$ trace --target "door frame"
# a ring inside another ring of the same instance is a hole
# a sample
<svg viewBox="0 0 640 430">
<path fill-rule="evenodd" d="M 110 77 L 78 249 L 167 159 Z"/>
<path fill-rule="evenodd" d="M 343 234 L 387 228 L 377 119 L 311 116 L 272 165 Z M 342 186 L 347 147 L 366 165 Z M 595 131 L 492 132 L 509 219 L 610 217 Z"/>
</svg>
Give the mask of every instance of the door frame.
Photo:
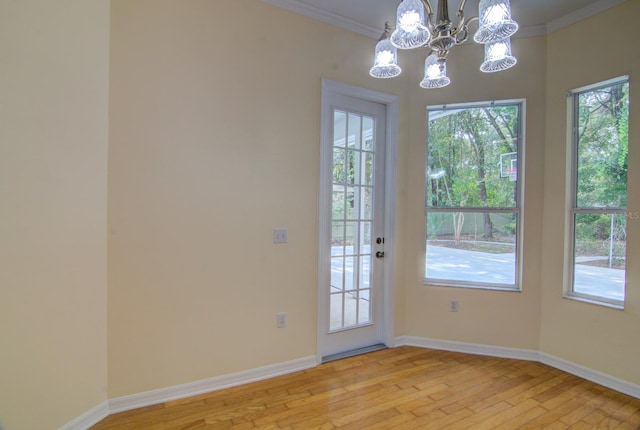
<svg viewBox="0 0 640 430">
<path fill-rule="evenodd" d="M 382 280 L 382 305 L 381 326 L 382 340 L 387 347 L 394 347 L 395 338 L 395 247 L 397 160 L 398 120 L 398 96 L 388 94 L 327 79 L 322 79 L 320 149 L 320 166 L 325 166 L 330 162 L 327 151 L 323 150 L 331 141 L 332 137 L 329 132 L 334 116 L 326 114 L 330 111 L 329 101 L 330 95 L 335 94 L 343 95 L 371 102 L 375 102 L 386 106 L 386 117 L 384 189 L 384 205 L 385 261 Z M 330 252 L 325 239 L 331 228 L 331 218 L 319 213 L 326 201 L 331 201 L 331 188 L 323 186 L 330 181 L 330 171 L 320 168 L 318 236 L 319 243 L 318 252 L 317 317 L 317 335 L 316 360 L 318 364 L 322 362 L 321 343 L 323 327 L 328 326 L 328 317 L 319 312 L 320 305 L 325 299 L 325 286 L 330 283 L 329 271 L 322 269 Z"/>
</svg>

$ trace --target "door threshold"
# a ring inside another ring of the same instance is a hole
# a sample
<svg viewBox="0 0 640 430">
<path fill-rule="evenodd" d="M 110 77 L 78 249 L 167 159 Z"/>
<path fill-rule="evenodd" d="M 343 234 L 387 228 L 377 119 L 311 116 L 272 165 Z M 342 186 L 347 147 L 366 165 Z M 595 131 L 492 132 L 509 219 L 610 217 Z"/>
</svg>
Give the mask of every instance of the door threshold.
<svg viewBox="0 0 640 430">
<path fill-rule="evenodd" d="M 334 354 L 322 357 L 321 363 L 325 363 L 363 354 L 389 348 L 383 344 L 376 344 L 374 345 L 368 346 Z"/>
</svg>

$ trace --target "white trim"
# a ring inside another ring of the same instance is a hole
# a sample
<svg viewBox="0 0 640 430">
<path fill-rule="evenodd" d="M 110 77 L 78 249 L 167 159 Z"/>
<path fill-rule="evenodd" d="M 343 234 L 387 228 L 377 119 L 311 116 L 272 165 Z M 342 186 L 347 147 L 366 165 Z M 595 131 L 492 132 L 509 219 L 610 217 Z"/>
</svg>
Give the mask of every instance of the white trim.
<svg viewBox="0 0 640 430">
<path fill-rule="evenodd" d="M 456 352 L 460 352 L 470 354 L 533 361 L 539 361 L 539 355 L 538 351 L 532 350 L 497 346 L 462 342 L 407 336 L 397 338 L 396 345 L 403 345 Z"/>
<path fill-rule="evenodd" d="M 567 228 L 564 236 L 565 258 L 563 272 L 563 298 L 577 301 L 594 305 L 602 306 L 617 310 L 624 310 L 626 302 L 624 297 L 620 300 L 603 296 L 586 294 L 574 291 L 576 280 L 575 242 L 576 214 L 605 214 L 626 213 L 627 207 L 577 207 L 577 196 L 578 164 L 578 126 L 579 96 L 584 93 L 617 85 L 629 83 L 629 75 L 624 75 L 618 77 L 580 87 L 567 92 L 567 125 L 566 129 L 567 137 L 567 159 L 566 163 L 568 175 L 565 182 L 566 192 L 569 197 L 565 199 L 565 224 Z M 623 294 L 627 285 L 625 276 L 623 288 Z"/>
<path fill-rule="evenodd" d="M 386 119 L 386 125 L 385 184 L 385 213 L 384 217 L 385 223 L 384 227 L 385 235 L 385 269 L 383 277 L 384 304 L 383 313 L 385 324 L 383 328 L 383 338 L 386 345 L 392 347 L 395 341 L 395 268 L 397 247 L 396 234 L 396 201 L 397 173 L 397 155 L 399 104 L 398 97 L 384 94 L 377 94 L 384 99 L 379 101 L 387 106 Z"/>
<path fill-rule="evenodd" d="M 299 14 L 305 16 L 336 26 L 340 28 L 360 34 L 373 39 L 378 39 L 385 29 L 381 22 L 381 27 L 373 27 L 355 21 L 345 17 L 318 7 L 295 0 L 261 0 L 274 6 L 283 8 Z"/>
<path fill-rule="evenodd" d="M 544 24 L 539 24 L 541 25 L 536 25 L 521 27 L 513 37 L 514 38 L 525 38 L 542 36 L 546 36 L 548 33 L 548 27 Z"/>
<path fill-rule="evenodd" d="M 570 99 L 577 95 L 587 92 L 605 88 L 616 85 L 627 83 L 629 82 L 629 75 L 623 75 L 613 78 L 609 79 L 595 83 L 587 85 L 571 90 L 567 93 L 567 97 Z M 571 100 L 568 102 L 573 103 Z"/>
<path fill-rule="evenodd" d="M 196 395 L 266 379 L 315 367 L 317 357 L 312 356 L 299 359 L 194 382 L 113 399 L 102 403 L 63 426 L 58 430 L 86 430 L 111 414 Z M 550 366 L 636 398 L 640 399 L 640 385 L 635 384 L 545 353 L 533 350 L 479 344 L 400 335 L 388 343 L 389 347 L 411 346 L 480 355 L 540 362 Z"/>
<path fill-rule="evenodd" d="M 318 276 L 316 288 L 317 292 L 317 308 L 318 306 L 316 329 L 317 333 L 316 340 L 316 361 L 318 364 L 322 363 L 323 349 L 323 327 L 327 326 L 325 318 L 326 318 L 320 310 L 329 305 L 324 291 L 320 286 L 329 284 L 331 274 L 319 269 L 325 267 L 325 262 L 326 256 L 331 254 L 330 245 L 326 239 L 330 237 L 331 233 L 330 221 L 328 217 L 322 216 L 322 208 L 331 203 L 331 195 L 332 191 L 325 185 L 331 183 L 330 173 L 321 167 L 330 165 L 332 155 L 328 152 L 329 146 L 326 142 L 331 138 L 329 130 L 331 130 L 332 119 L 327 113 L 330 108 L 327 92 L 330 84 L 323 79 L 321 85 L 321 116 L 320 120 L 321 124 L 320 135 L 320 166 L 318 202 L 318 253 L 317 272 Z"/>
<path fill-rule="evenodd" d="M 639 399 L 640 399 L 640 385 L 629 382 L 612 376 L 540 351 L 461 342 L 418 337 L 408 336 L 400 336 L 395 339 L 395 346 L 412 346 L 471 354 L 532 361 L 536 361 L 550 366 L 590 381 Z"/>
<path fill-rule="evenodd" d="M 263 2 L 330 24 L 346 30 L 354 32 L 377 40 L 384 30 L 383 26 L 375 27 L 361 23 L 326 10 L 297 0 L 262 0 Z M 549 34 L 588 18 L 623 3 L 625 0 L 601 0 L 576 10 L 555 19 L 546 24 L 521 27 L 514 37 L 519 38 L 542 36 Z M 396 18 L 392 16 L 388 19 L 393 22 Z"/>
<path fill-rule="evenodd" d="M 117 398 L 109 400 L 109 410 L 111 414 L 143 407 L 164 402 L 193 396 L 270 378 L 311 368 L 316 366 L 316 356 L 308 357 L 225 375 L 193 382 Z"/>
<path fill-rule="evenodd" d="M 397 112 L 398 97 L 394 95 L 384 93 L 374 90 L 355 86 L 342 82 L 326 79 L 322 79 L 322 86 L 328 91 L 345 95 L 356 98 L 387 105 L 394 106 Z M 397 123 L 394 128 L 397 133 Z M 389 129 L 386 134 L 390 134 Z M 386 116 L 390 116 L 388 112 Z M 386 122 L 390 122 L 388 118 Z"/>
<path fill-rule="evenodd" d="M 549 34 L 588 18 L 620 4 L 621 4 L 626 0 L 601 0 L 596 2 L 551 21 L 547 25 L 547 34 Z"/>
<path fill-rule="evenodd" d="M 381 337 L 384 344 L 391 347 L 395 344 L 395 285 L 394 280 L 396 243 L 395 238 L 396 208 L 397 163 L 399 101 L 397 96 L 351 85 L 341 82 L 322 78 L 320 153 L 320 165 L 325 165 L 329 163 L 330 154 L 323 150 L 325 141 L 330 138 L 327 133 L 331 119 L 326 114 L 329 108 L 327 98 L 332 94 L 342 95 L 370 102 L 380 103 L 386 106 L 386 121 L 385 128 L 386 132 L 385 173 L 385 206 L 384 223 L 385 245 L 385 259 L 383 279 L 383 300 Z M 318 257 L 318 266 L 321 267 L 329 250 L 325 249 L 329 226 L 326 220 L 320 219 L 318 232 L 320 247 Z M 321 363 L 323 352 L 321 329 L 325 326 L 323 318 L 319 311 L 317 323 L 318 330 L 317 343 L 317 363 Z M 325 299 L 321 285 L 327 285 L 326 273 L 318 270 L 318 304 L 324 303 Z M 330 190 L 321 185 L 319 195 L 319 207 L 323 206 L 324 202 L 330 201 Z M 329 182 L 328 173 L 321 169 L 320 176 L 320 185 Z"/>
<path fill-rule="evenodd" d="M 635 384 L 609 375 L 545 353 L 539 352 L 539 361 L 545 364 L 590 381 L 597 383 L 606 387 L 620 392 L 636 398 L 640 399 L 640 385 Z"/>
<path fill-rule="evenodd" d="M 424 217 L 428 217 L 429 213 L 442 213 L 463 212 L 476 213 L 480 212 L 514 214 L 516 219 L 517 228 L 515 246 L 515 273 L 513 284 L 485 282 L 454 279 L 445 279 L 428 277 L 425 269 L 423 279 L 424 285 L 512 292 L 522 292 L 523 260 L 524 246 L 523 242 L 525 224 L 524 213 L 526 170 L 525 156 L 526 152 L 526 99 L 510 99 L 506 100 L 494 100 L 465 103 L 457 103 L 442 105 L 430 105 L 426 106 L 427 120 L 427 135 L 429 131 L 429 125 L 431 121 L 466 109 L 479 108 L 490 108 L 504 106 L 517 107 L 518 111 L 517 153 L 517 164 L 516 201 L 514 207 L 436 207 L 428 206 L 425 201 Z"/>
<path fill-rule="evenodd" d="M 93 408 L 58 429 L 61 430 L 84 430 L 91 427 L 108 416 L 110 412 L 109 409 L 109 403 L 106 401 Z"/>
</svg>

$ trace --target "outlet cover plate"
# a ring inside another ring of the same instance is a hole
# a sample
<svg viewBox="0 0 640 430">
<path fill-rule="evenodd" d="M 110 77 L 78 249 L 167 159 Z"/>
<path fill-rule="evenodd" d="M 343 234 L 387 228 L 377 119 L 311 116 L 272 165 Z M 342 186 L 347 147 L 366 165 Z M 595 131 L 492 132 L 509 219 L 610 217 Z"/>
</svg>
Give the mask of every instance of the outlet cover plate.
<svg viewBox="0 0 640 430">
<path fill-rule="evenodd" d="M 278 328 L 282 328 L 286 327 L 286 313 L 282 312 L 277 314 L 277 326 Z"/>
<path fill-rule="evenodd" d="M 288 234 L 287 229 L 274 229 L 273 234 L 273 242 L 277 244 L 282 243 L 287 243 L 288 241 Z"/>
</svg>

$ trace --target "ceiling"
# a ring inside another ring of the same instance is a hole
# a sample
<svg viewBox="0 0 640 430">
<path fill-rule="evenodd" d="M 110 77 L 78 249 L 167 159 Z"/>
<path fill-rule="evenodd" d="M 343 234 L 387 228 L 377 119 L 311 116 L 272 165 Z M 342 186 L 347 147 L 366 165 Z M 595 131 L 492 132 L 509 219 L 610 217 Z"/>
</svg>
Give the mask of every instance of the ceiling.
<svg viewBox="0 0 640 430">
<path fill-rule="evenodd" d="M 263 0 L 264 2 L 288 9 L 301 14 L 377 39 L 384 28 L 385 20 L 394 25 L 395 12 L 400 0 Z M 520 25 L 518 36 L 522 37 L 546 34 L 596 14 L 604 10 L 621 3 L 626 0 L 511 0 L 512 16 Z M 464 10 L 467 17 L 478 16 L 478 0 L 468 0 Z M 449 5 L 449 13 L 455 23 L 455 11 L 458 7 L 460 0 L 450 0 Z M 430 1 L 436 7 L 437 0 Z"/>
</svg>

